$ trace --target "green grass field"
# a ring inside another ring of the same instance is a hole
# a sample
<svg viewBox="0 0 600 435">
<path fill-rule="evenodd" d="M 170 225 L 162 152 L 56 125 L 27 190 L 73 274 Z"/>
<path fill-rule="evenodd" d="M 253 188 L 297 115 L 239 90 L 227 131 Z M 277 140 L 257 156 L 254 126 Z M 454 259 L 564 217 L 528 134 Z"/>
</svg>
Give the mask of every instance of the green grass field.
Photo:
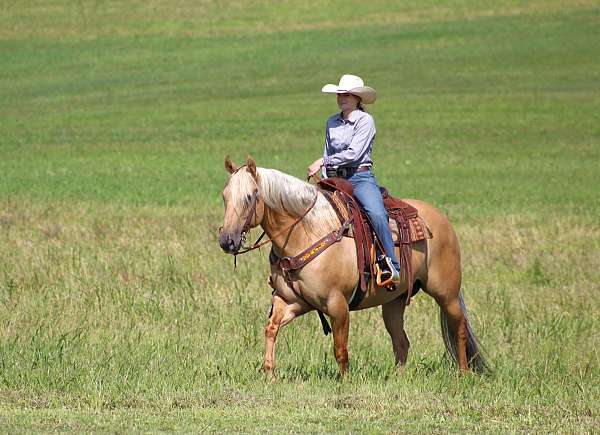
<svg viewBox="0 0 600 435">
<path fill-rule="evenodd" d="M 135 431 L 234 432 L 596 432 L 600 426 L 600 58 L 600 7 L 593 0 L 410 1 L 322 2 L 206 1 L 65 1 L 3 0 L 0 4 L 0 432 L 32 431 L 125 432 Z M 227 153 L 240 162 L 251 154 L 260 166 L 276 168 L 300 177 L 322 150 L 324 119 L 337 109 L 333 98 L 319 93 L 322 84 L 337 81 L 342 73 L 357 73 L 378 90 L 379 100 L 370 110 L 377 120 L 376 175 L 396 195 L 427 200 L 447 212 L 462 241 L 465 297 L 473 325 L 495 370 L 490 376 L 460 375 L 444 353 L 436 304 L 425 294 L 417 295 L 405 316 L 412 345 L 406 371 L 396 374 L 391 346 L 378 308 L 351 314 L 350 376 L 340 383 L 330 337 L 324 338 L 314 312 L 282 329 L 277 346 L 278 382 L 272 385 L 261 376 L 264 328 L 270 304 L 267 249 L 240 258 L 237 270 L 216 243 L 223 210 L 220 194 L 226 180 L 222 159 Z"/>
</svg>

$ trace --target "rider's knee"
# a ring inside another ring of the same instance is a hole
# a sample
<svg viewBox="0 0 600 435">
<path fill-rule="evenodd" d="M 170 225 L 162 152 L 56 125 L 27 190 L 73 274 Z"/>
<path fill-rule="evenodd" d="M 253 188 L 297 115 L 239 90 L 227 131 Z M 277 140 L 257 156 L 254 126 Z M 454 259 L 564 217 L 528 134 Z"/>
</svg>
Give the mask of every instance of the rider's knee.
<svg viewBox="0 0 600 435">
<path fill-rule="evenodd" d="M 371 220 L 374 222 L 387 223 L 388 219 L 387 213 L 383 212 L 384 213 L 379 212 L 375 212 L 370 215 Z"/>
</svg>

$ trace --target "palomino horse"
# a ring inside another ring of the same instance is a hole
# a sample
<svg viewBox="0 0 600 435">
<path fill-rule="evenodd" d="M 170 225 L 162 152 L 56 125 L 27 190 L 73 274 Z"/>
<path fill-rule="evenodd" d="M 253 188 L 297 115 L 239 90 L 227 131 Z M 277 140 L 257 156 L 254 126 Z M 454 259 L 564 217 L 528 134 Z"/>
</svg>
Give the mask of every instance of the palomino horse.
<svg viewBox="0 0 600 435">
<path fill-rule="evenodd" d="M 326 198 L 315 186 L 273 169 L 257 168 L 251 157 L 240 169 L 226 156 L 225 167 L 231 175 L 223 192 L 225 211 L 224 222 L 219 235 L 220 245 L 225 252 L 233 254 L 239 253 L 249 229 L 260 225 L 272 242 L 274 253 L 280 258 L 297 254 L 325 235 L 341 227 L 338 216 Z M 267 374 L 274 376 L 275 364 L 275 342 L 279 329 L 299 316 L 316 309 L 328 315 L 332 323 L 335 356 L 342 376 L 346 373 L 348 366 L 349 300 L 357 287 L 359 276 L 353 238 L 343 237 L 302 268 L 289 276 L 276 266 L 271 266 L 270 282 L 273 288 L 272 312 L 265 330 L 266 347 L 263 368 Z M 415 288 L 421 288 L 434 299 L 440 307 L 442 330 L 446 348 L 463 371 L 470 369 L 480 372 L 486 371 L 486 363 L 469 325 L 461 290 L 461 270 L 459 244 L 455 233 L 447 218 L 432 206 L 422 201 L 405 200 L 416 208 L 435 236 L 431 239 L 412 244 L 412 260 Z M 364 309 L 381 305 L 385 326 L 391 337 L 397 366 L 401 369 L 406 362 L 409 343 L 404 327 L 407 281 L 404 273 L 404 280 L 397 291 L 389 291 L 372 283 L 357 309 Z"/>
</svg>

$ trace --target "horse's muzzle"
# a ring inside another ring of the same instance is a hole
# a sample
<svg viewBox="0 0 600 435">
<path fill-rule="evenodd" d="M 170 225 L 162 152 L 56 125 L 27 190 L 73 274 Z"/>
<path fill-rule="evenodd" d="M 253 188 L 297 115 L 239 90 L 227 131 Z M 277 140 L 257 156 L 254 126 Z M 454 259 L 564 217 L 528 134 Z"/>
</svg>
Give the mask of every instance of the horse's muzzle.
<svg viewBox="0 0 600 435">
<path fill-rule="evenodd" d="M 219 235 L 219 243 L 224 252 L 232 254 L 237 253 L 241 247 L 242 241 L 241 234 L 234 236 L 228 232 L 221 231 Z"/>
</svg>

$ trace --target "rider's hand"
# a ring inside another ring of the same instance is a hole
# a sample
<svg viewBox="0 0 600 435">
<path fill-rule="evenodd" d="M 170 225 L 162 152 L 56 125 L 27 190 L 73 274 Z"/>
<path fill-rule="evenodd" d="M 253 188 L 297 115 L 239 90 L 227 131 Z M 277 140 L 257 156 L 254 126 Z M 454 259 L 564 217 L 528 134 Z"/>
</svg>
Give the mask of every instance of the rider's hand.
<svg viewBox="0 0 600 435">
<path fill-rule="evenodd" d="M 308 177 L 310 177 L 317 173 L 323 165 L 323 158 L 320 158 L 315 161 L 308 167 L 307 172 Z"/>
</svg>

